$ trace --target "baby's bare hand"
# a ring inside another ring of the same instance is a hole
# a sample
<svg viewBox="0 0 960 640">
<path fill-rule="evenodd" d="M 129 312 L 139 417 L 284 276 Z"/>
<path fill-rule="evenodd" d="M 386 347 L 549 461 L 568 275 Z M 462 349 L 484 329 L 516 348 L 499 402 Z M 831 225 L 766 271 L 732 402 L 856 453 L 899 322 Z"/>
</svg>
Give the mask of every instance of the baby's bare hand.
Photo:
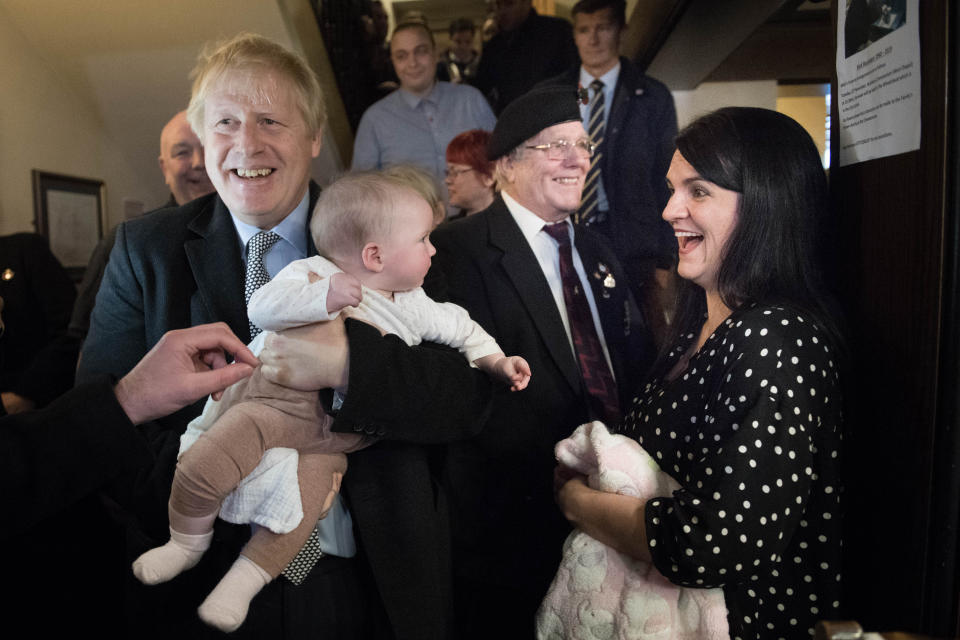
<svg viewBox="0 0 960 640">
<path fill-rule="evenodd" d="M 511 385 L 511 391 L 519 391 L 526 388 L 531 377 L 531 371 L 529 365 L 525 359 L 519 356 L 509 356 L 504 358 L 497 364 L 501 366 L 502 375 L 508 380 Z"/>
<path fill-rule="evenodd" d="M 333 313 L 339 311 L 346 307 L 354 307 L 358 305 L 362 299 L 361 282 L 352 275 L 341 272 L 331 276 L 327 297 L 327 313 Z"/>
</svg>

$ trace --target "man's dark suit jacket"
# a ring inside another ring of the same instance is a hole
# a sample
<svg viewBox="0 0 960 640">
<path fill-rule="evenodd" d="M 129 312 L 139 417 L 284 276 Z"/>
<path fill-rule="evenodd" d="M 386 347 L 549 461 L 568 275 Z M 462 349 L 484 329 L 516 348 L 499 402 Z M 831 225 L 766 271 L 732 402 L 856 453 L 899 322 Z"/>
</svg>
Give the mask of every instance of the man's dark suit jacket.
<svg viewBox="0 0 960 640">
<path fill-rule="evenodd" d="M 670 227 L 660 216 L 669 198 L 666 175 L 675 147 L 674 139 L 677 133 L 677 119 L 672 95 L 663 83 L 643 74 L 635 64 L 621 56 L 621 68 L 601 147 L 601 177 L 609 205 L 609 222 L 599 228 L 609 238 L 635 288 L 648 282 L 654 267 L 667 268 L 672 266 L 676 254 L 677 244 Z M 581 67 L 577 66 L 547 81 L 543 85 L 568 85 L 578 87 Z"/>
<path fill-rule="evenodd" d="M 562 18 L 540 15 L 532 8 L 527 18 L 511 32 L 499 32 L 483 46 L 475 85 L 487 98 L 497 116 L 511 102 L 531 89 L 537 84 L 578 63 L 579 57 L 574 41 L 570 23 Z"/>
<path fill-rule="evenodd" d="M 449 563 L 443 498 L 435 491 L 438 481 L 432 450 L 421 443 L 442 443 L 477 432 L 490 389 L 482 374 L 472 372 L 463 357 L 450 350 L 406 347 L 399 339 L 384 339 L 367 324 L 348 322 L 351 350 L 350 391 L 332 429 L 380 436 L 384 441 L 351 455 L 343 489 L 353 516 L 356 534 L 376 586 L 370 593 L 381 596 L 390 632 L 398 638 L 448 638 L 450 621 Z M 214 194 L 173 209 L 121 224 L 99 294 L 77 376 L 82 381 L 96 372 L 122 376 L 169 330 L 222 320 L 242 339 L 248 339 L 240 246 L 230 215 L 220 198 Z M 131 557 L 167 539 L 166 506 L 181 432 L 202 407 L 202 401 L 166 419 L 140 427 L 154 446 L 155 461 L 113 494 L 128 518 Z M 130 578 L 130 590 L 164 594 L 172 598 L 167 611 L 148 599 L 134 615 L 138 616 L 137 632 L 161 637 L 172 631 L 195 637 L 206 633 L 195 614 L 196 608 L 232 563 L 250 528 L 218 522 L 214 543 L 199 565 L 166 585 L 142 587 Z M 292 637 L 280 634 L 304 630 L 292 610 L 310 611 L 330 604 L 311 601 L 310 578 L 299 588 L 277 579 L 254 599 L 248 619 L 232 637 Z M 311 208 L 320 190 L 311 184 Z"/>
<path fill-rule="evenodd" d="M 563 541 L 570 528 L 553 501 L 554 444 L 589 419 L 582 379 L 559 312 L 539 262 L 500 196 L 486 211 L 439 226 L 430 237 L 438 250 L 433 262 L 445 277 L 449 301 L 462 305 L 498 342 L 505 354 L 525 357 L 533 373 L 527 390 L 496 396 L 491 416 L 477 440 L 453 445 L 448 466 L 456 575 L 475 581 L 516 586 L 542 598 L 558 565 Z M 620 264 L 601 236 L 578 228 L 574 240 L 593 290 L 624 409 L 629 405 L 642 371 L 653 355 L 648 331 L 624 279 Z M 614 287 L 603 286 L 608 273 L 616 280 Z"/>
</svg>

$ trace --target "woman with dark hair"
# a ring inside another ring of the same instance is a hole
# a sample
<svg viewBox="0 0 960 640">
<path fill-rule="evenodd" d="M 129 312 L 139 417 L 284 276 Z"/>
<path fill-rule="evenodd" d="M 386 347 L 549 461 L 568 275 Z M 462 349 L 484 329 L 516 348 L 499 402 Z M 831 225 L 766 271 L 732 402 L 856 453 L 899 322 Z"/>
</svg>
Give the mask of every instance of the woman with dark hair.
<svg viewBox="0 0 960 640">
<path fill-rule="evenodd" d="M 446 150 L 446 184 L 449 193 L 450 205 L 462 209 L 456 218 L 467 216 L 485 209 L 493 202 L 494 192 L 493 163 L 487 159 L 486 150 L 491 134 L 486 130 L 474 129 L 463 132 L 452 139 Z"/>
<path fill-rule="evenodd" d="M 583 477 L 561 468 L 557 471 L 557 500 L 572 525 L 622 553 L 652 562 L 668 580 L 688 588 L 723 588 L 732 638 L 810 638 L 816 621 L 837 616 L 840 587 L 840 481 L 841 403 L 838 368 L 842 343 L 824 285 L 818 246 L 828 211 L 827 186 L 816 148 L 807 133 L 793 120 L 776 112 L 751 108 L 725 108 L 700 118 L 681 132 L 667 178 L 672 194 L 662 216 L 673 226 L 679 248 L 678 274 L 684 279 L 671 339 L 618 431 L 635 438 L 682 487 L 668 498 L 643 500 L 592 490 Z"/>
</svg>

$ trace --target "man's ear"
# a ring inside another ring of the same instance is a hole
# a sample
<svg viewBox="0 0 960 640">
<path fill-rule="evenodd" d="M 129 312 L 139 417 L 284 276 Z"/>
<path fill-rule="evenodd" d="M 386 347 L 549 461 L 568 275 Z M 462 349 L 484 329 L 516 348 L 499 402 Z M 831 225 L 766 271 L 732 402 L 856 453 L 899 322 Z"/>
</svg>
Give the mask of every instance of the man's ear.
<svg viewBox="0 0 960 640">
<path fill-rule="evenodd" d="M 502 157 L 497 160 L 497 166 L 498 174 L 503 177 L 503 178 L 506 183 L 512 183 L 514 180 L 514 163 L 510 154 L 509 154 Z"/>
<path fill-rule="evenodd" d="M 383 253 L 380 244 L 373 242 L 368 242 L 363 248 L 361 254 L 363 264 L 366 269 L 371 272 L 378 273 L 382 271 L 384 267 Z"/>
</svg>

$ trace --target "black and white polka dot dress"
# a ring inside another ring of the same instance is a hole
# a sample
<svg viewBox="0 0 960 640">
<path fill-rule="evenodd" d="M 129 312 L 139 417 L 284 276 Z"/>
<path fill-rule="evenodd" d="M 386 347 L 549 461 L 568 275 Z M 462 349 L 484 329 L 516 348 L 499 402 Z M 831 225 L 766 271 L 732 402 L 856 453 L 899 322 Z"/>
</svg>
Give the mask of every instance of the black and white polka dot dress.
<svg viewBox="0 0 960 640">
<path fill-rule="evenodd" d="M 633 437 L 684 487 L 671 498 L 651 499 L 646 506 L 646 528 L 655 565 L 671 581 L 689 587 L 723 587 L 733 639 L 811 638 L 816 620 L 836 618 L 839 602 L 841 541 L 839 464 L 841 401 L 833 353 L 823 332 L 797 312 L 780 308 L 754 306 L 733 312 L 691 359 L 686 369 L 671 381 L 656 378 L 639 393 L 620 431 Z M 691 334 L 671 353 L 668 371 L 696 339 Z"/>
</svg>

